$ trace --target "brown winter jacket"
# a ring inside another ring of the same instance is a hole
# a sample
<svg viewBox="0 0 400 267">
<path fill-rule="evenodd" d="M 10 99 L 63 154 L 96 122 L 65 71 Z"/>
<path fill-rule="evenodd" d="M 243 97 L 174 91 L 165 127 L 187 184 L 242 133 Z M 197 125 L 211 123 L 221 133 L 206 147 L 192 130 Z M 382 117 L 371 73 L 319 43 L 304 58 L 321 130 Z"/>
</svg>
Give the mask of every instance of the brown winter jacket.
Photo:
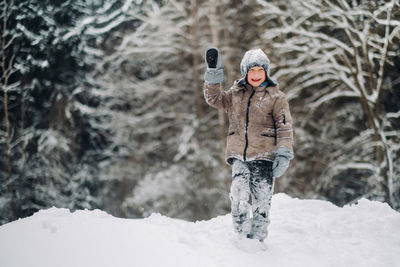
<svg viewBox="0 0 400 267">
<path fill-rule="evenodd" d="M 259 159 L 273 161 L 275 156 L 274 152 L 278 147 L 283 146 L 287 147 L 293 152 L 292 144 L 293 140 L 292 119 L 289 108 L 288 102 L 284 93 L 279 89 L 279 85 L 254 87 L 246 83 L 241 86 L 239 80 L 236 80 L 233 86 L 227 91 L 220 91 L 220 84 L 214 84 L 204 83 L 204 95 L 207 103 L 215 108 L 222 109 L 228 114 L 229 122 L 229 129 L 227 135 L 226 153 L 225 157 L 226 163 L 231 164 L 234 157 L 243 161 L 257 160 Z"/>
</svg>

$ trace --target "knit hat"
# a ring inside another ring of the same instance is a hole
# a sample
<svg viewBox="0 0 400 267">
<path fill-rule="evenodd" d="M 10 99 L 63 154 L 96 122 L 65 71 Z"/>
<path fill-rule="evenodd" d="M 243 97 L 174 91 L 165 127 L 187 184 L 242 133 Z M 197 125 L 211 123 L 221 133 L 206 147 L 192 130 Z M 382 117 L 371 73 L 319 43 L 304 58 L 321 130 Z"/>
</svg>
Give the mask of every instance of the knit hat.
<svg viewBox="0 0 400 267">
<path fill-rule="evenodd" d="M 246 52 L 242 59 L 240 66 L 241 70 L 241 74 L 242 76 L 238 83 L 239 85 L 243 85 L 247 83 L 247 74 L 250 69 L 256 66 L 263 67 L 266 73 L 266 81 L 269 86 L 274 86 L 278 83 L 277 82 L 272 80 L 269 75 L 269 66 L 270 62 L 267 56 L 262 50 L 258 48 L 259 49 L 253 49 Z"/>
</svg>

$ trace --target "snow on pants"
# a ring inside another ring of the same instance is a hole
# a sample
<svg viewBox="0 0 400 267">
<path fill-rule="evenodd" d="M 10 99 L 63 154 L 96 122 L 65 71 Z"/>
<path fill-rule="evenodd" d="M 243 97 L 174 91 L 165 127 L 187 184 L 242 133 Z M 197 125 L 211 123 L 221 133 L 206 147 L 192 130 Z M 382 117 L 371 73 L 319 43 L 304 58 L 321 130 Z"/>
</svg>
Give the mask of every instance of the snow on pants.
<svg viewBox="0 0 400 267">
<path fill-rule="evenodd" d="M 244 162 L 240 160 L 235 159 L 232 165 L 232 180 L 230 196 L 232 217 L 234 228 L 238 233 L 249 238 L 255 238 L 261 241 L 268 236 L 269 214 L 273 192 L 274 182 L 272 175 L 272 162 L 263 160 L 257 160 Z"/>
</svg>

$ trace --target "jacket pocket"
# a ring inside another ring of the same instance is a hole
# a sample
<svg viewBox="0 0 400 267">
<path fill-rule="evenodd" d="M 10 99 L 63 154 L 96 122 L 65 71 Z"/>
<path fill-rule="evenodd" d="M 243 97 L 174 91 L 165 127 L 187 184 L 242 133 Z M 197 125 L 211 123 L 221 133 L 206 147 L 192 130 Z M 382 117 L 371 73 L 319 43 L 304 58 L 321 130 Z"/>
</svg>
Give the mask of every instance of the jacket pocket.
<svg viewBox="0 0 400 267">
<path fill-rule="evenodd" d="M 281 109 L 282 115 L 282 121 L 285 126 L 286 123 L 286 119 L 285 110 L 283 109 Z"/>
<path fill-rule="evenodd" d="M 266 137 L 271 137 L 275 138 L 275 135 L 271 134 L 263 133 L 260 135 Z"/>
<path fill-rule="evenodd" d="M 261 133 L 261 136 L 275 138 L 276 136 L 274 129 L 270 128 L 268 128 L 264 129 Z"/>
</svg>

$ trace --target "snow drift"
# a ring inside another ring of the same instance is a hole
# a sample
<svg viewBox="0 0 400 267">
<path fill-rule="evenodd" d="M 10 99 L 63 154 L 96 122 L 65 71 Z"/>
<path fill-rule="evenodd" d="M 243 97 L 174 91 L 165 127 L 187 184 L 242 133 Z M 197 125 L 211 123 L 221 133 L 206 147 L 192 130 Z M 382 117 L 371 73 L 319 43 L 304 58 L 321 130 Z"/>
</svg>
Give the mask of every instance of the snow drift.
<svg viewBox="0 0 400 267">
<path fill-rule="evenodd" d="M 135 266 L 139 267 L 154 266 L 199 266 L 203 267 L 224 266 L 294 266 L 360 266 L 383 267 L 400 266 L 400 214 L 393 210 L 386 204 L 362 199 L 355 205 L 339 208 L 326 201 L 294 199 L 284 194 L 275 194 L 272 202 L 270 233 L 263 250 L 245 240 L 241 240 L 233 233 L 230 215 L 220 216 L 209 221 L 189 222 L 165 217 L 159 214 L 154 214 L 144 219 L 123 219 L 114 217 L 100 210 L 82 210 L 71 213 L 70 210 L 53 208 L 40 211 L 32 216 L 0 226 L 0 266 L 4 267 L 89 266 Z"/>
</svg>

